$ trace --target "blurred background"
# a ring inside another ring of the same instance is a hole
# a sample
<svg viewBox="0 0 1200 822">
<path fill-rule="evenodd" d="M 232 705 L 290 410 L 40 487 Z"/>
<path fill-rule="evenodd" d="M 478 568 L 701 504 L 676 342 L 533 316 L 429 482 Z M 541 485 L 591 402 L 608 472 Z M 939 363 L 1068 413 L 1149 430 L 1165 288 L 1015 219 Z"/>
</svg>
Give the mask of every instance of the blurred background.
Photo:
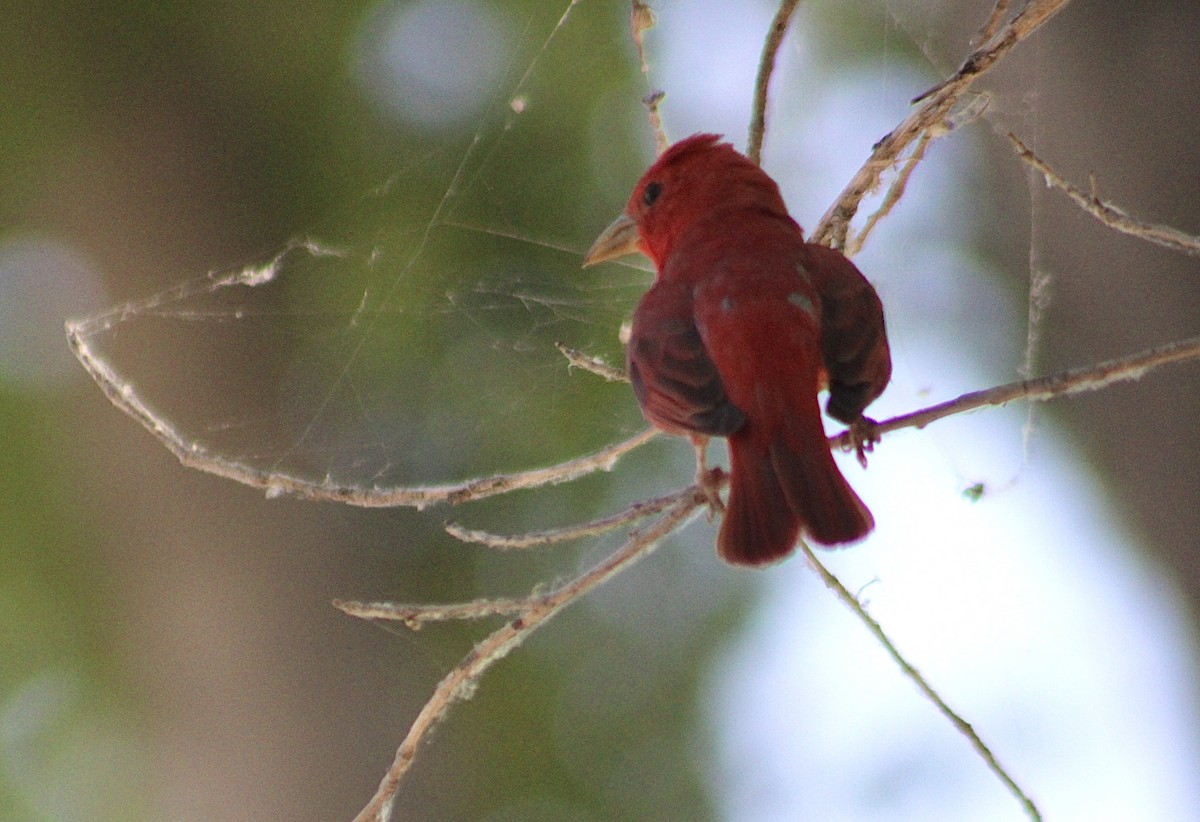
<svg viewBox="0 0 1200 822">
<path fill-rule="evenodd" d="M 0 588 L 0 818 L 130 820 L 348 819 L 366 802 L 428 692 L 489 626 L 383 630 L 337 613 L 331 599 L 443 601 L 517 595 L 597 561 L 620 536 L 518 556 L 460 545 L 441 531 L 446 520 L 507 533 L 580 521 L 691 481 L 690 447 L 657 441 L 602 476 L 456 509 L 370 511 L 277 498 L 184 467 L 142 428 L 113 407 L 70 355 L 63 320 L 95 317 L 82 339 L 186 439 L 231 462 L 366 485 L 434 482 L 550 464 L 634 434 L 643 425 L 628 389 L 566 369 L 556 339 L 619 363 L 618 329 L 652 276 L 634 266 L 579 272 L 580 253 L 617 212 L 654 152 L 640 97 L 661 86 L 670 136 L 717 130 L 743 148 L 753 75 L 773 3 L 665 2 L 647 39 L 650 80 L 640 75 L 624 2 L 13 3 L 0 2 Z M 886 438 L 866 471 L 841 463 L 881 524 L 877 536 L 829 561 L 1053 819 L 1188 819 L 1200 802 L 1195 626 L 1200 613 L 1200 365 L 1190 363 L 1041 407 L 991 410 Z M 760 573 L 729 569 L 714 558 L 712 526 L 701 521 L 507 657 L 424 747 L 397 804 L 397 818 L 426 820 L 793 819 L 1020 819 L 1020 808 L 797 559 Z M 1066 177 L 1146 219 L 1200 234 L 1198 6 L 1128 1 L 1072 4 L 977 88 L 988 93 L 984 117 L 935 144 L 901 205 L 856 260 L 884 297 L 896 361 L 895 383 L 871 412 L 881 418 L 1015 378 L 1030 349 L 1034 374 L 1083 365 L 1196 334 L 1200 324 L 1200 261 L 1111 233 L 1025 172 L 1003 135 L 1013 129 Z M 764 159 L 801 224 L 812 227 L 879 138 L 907 114 L 909 100 L 956 68 L 992 3 L 803 3 L 780 59 Z M 273 260 L 273 279 L 253 288 L 221 277 Z"/>
</svg>

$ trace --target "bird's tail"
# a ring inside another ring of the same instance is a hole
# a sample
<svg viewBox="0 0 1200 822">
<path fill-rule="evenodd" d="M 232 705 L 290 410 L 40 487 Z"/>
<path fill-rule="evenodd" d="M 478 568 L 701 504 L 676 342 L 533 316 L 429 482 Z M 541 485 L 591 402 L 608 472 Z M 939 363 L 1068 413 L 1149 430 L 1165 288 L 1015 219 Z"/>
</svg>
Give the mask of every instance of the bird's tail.
<svg viewBox="0 0 1200 822">
<path fill-rule="evenodd" d="M 854 542 L 866 536 L 875 525 L 868 509 L 841 474 L 830 451 L 818 417 L 807 426 L 799 417 L 789 417 L 770 444 L 759 443 L 750 429 L 729 437 L 731 485 L 729 499 L 718 542 L 719 553 L 729 563 L 761 566 L 791 554 L 800 531 L 815 542 L 829 546 Z"/>
</svg>

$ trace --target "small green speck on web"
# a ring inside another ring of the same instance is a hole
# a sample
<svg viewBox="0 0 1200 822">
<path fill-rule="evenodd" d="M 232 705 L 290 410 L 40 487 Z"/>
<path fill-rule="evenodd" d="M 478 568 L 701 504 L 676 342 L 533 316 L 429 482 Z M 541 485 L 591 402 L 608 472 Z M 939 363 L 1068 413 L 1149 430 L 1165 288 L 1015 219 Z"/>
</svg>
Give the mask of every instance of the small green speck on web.
<svg viewBox="0 0 1200 822">
<path fill-rule="evenodd" d="M 983 497 L 986 492 L 986 485 L 982 482 L 978 482 L 964 489 L 962 493 L 964 498 L 973 503 L 978 501 Z"/>
</svg>

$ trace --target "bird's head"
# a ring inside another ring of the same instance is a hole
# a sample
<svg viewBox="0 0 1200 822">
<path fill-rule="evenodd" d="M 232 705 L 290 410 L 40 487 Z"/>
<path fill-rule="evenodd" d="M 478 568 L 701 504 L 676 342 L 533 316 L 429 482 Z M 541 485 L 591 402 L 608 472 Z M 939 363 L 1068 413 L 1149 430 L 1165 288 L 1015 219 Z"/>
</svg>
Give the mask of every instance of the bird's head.
<svg viewBox="0 0 1200 822">
<path fill-rule="evenodd" d="M 638 182 L 623 213 L 599 236 L 584 257 L 584 267 L 636 252 L 645 253 L 660 269 L 664 260 L 679 238 L 698 223 L 710 219 L 719 219 L 733 209 L 748 207 L 775 211 L 786 217 L 787 210 L 775 182 L 755 164 L 715 134 L 696 134 L 677 142 L 659 157 Z"/>
</svg>

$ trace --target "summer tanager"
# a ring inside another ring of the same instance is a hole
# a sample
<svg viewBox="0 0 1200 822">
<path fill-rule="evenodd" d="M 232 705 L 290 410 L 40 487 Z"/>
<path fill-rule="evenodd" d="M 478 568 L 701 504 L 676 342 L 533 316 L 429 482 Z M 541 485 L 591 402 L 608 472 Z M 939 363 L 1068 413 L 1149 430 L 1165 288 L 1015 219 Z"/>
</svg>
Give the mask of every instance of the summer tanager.
<svg viewBox="0 0 1200 822">
<path fill-rule="evenodd" d="M 700 457 L 700 478 L 717 504 L 716 477 L 704 465 L 703 448 L 709 436 L 727 436 L 730 455 L 730 492 L 718 541 L 719 555 L 734 565 L 763 565 L 789 555 L 801 533 L 818 544 L 837 545 L 861 539 L 873 529 L 873 517 L 840 472 L 832 456 L 821 421 L 817 392 L 829 388 L 826 412 L 868 440 L 871 423 L 861 414 L 889 382 L 891 364 L 881 303 L 873 287 L 841 252 L 805 241 L 800 226 L 790 217 L 775 181 L 716 135 L 698 134 L 672 145 L 650 168 L 636 186 L 623 214 L 595 241 L 583 264 L 590 265 L 636 251 L 650 257 L 657 270 L 657 279 L 635 310 L 627 352 L 629 377 L 645 417 L 666 432 L 692 437 Z"/>
</svg>

